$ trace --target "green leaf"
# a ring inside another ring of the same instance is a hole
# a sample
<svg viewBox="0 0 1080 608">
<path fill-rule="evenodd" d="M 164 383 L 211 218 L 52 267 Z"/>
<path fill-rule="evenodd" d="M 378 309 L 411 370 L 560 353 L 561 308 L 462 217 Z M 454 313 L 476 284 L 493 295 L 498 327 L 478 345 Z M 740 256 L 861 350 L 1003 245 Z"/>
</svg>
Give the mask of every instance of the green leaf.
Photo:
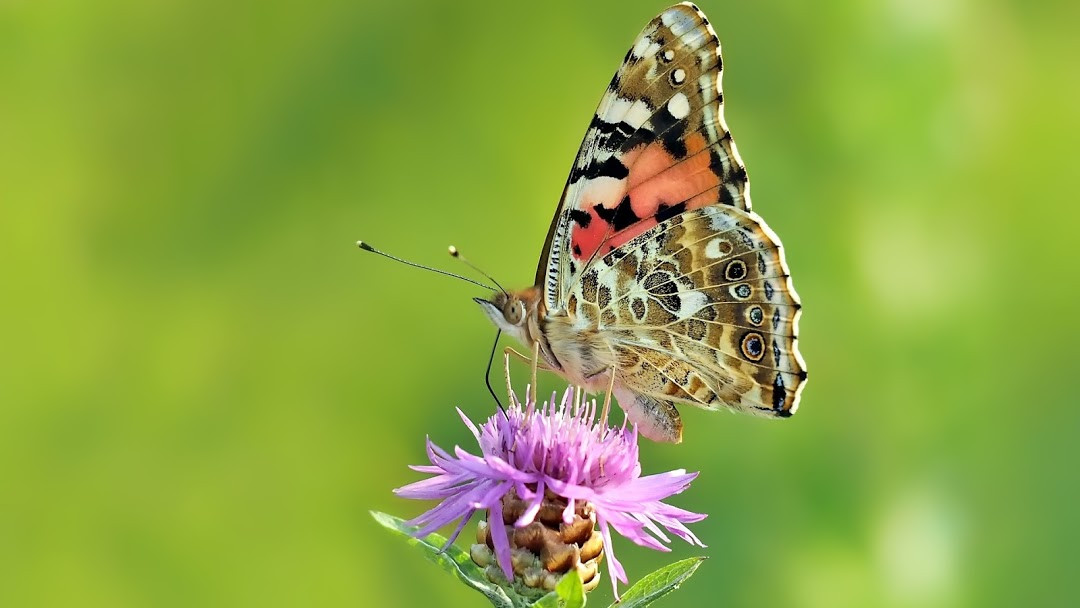
<svg viewBox="0 0 1080 608">
<path fill-rule="evenodd" d="M 645 576 L 624 593 L 620 602 L 612 604 L 610 608 L 641 608 L 649 605 L 654 601 L 676 589 L 693 574 L 706 558 L 701 556 L 682 560 L 661 568 Z"/>
<path fill-rule="evenodd" d="M 564 608 L 583 608 L 585 605 L 585 592 L 580 577 L 577 572 L 572 570 L 572 571 L 563 576 L 555 591 L 564 602 Z"/>
<path fill-rule="evenodd" d="M 517 597 L 512 600 L 506 591 L 488 580 L 483 570 L 472 561 L 469 555 L 452 543 L 443 550 L 447 539 L 437 534 L 431 534 L 420 540 L 412 535 L 418 528 L 406 525 L 400 518 L 372 510 L 372 515 L 378 523 L 400 536 L 410 544 L 421 549 L 427 559 L 455 576 L 468 586 L 485 595 L 496 608 L 518 608 L 529 605 Z"/>
<path fill-rule="evenodd" d="M 584 608 L 586 599 L 580 577 L 575 571 L 571 571 L 562 577 L 555 590 L 542 597 L 534 604 L 532 608 Z"/>
</svg>

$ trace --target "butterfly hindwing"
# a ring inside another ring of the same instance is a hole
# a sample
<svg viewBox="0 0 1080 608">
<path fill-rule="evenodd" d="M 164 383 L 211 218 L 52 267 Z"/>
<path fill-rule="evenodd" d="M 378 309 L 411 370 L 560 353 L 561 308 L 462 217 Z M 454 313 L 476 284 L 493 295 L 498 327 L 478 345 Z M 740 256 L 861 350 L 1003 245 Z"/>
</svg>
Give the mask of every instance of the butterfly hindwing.
<svg viewBox="0 0 1080 608">
<path fill-rule="evenodd" d="M 787 416 L 794 412 L 806 373 L 797 345 L 797 324 L 801 306 L 794 291 L 778 239 L 753 212 L 716 204 L 670 218 L 592 264 L 572 290 L 567 303 L 572 315 L 585 326 L 595 327 L 611 346 L 619 362 L 619 382 L 632 391 L 655 399 L 692 404 L 711 409 L 723 407 L 764 416 Z"/>
<path fill-rule="evenodd" d="M 693 4 L 685 3 L 667 9 L 648 24 L 638 36 L 600 102 L 575 161 L 551 227 L 537 273 L 537 285 L 542 286 L 544 303 L 549 311 L 558 312 L 564 309 L 569 289 L 592 260 L 599 258 L 667 219 L 686 211 L 719 203 L 749 210 L 750 204 L 746 174 L 723 117 L 721 82 L 722 61 L 719 41 L 704 15 Z"/>
</svg>

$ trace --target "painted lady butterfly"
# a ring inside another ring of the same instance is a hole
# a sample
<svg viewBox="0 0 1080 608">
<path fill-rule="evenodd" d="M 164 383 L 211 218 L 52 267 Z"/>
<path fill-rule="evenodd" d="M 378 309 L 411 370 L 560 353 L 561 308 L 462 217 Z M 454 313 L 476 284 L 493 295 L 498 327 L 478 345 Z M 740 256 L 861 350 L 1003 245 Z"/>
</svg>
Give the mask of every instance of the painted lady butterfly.
<svg viewBox="0 0 1080 608">
<path fill-rule="evenodd" d="M 675 404 L 684 403 L 710 409 L 726 408 L 769 417 L 788 417 L 795 411 L 807 376 L 796 338 L 800 307 L 777 236 L 751 208 L 747 175 L 723 116 L 722 63 L 719 41 L 703 12 L 685 2 L 664 11 L 643 28 L 608 87 L 588 129 L 568 179 L 541 256 L 534 287 L 477 300 L 497 326 L 540 352 L 543 367 L 592 392 L 613 387 L 613 394 L 643 435 L 657 441 L 680 442 L 683 425 Z"/>
</svg>

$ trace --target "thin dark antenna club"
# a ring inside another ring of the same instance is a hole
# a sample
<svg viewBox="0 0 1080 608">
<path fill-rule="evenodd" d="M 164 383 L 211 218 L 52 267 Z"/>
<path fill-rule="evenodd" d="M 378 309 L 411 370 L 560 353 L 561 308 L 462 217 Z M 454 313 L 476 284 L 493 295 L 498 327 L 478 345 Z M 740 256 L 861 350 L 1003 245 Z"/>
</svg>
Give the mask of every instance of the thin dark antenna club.
<svg viewBox="0 0 1080 608">
<path fill-rule="evenodd" d="M 449 254 L 453 257 L 460 260 L 474 271 L 483 276 L 495 284 L 504 295 L 509 295 L 506 289 L 488 274 L 473 264 L 461 254 L 459 250 L 453 245 L 449 245 L 448 250 Z"/>
<path fill-rule="evenodd" d="M 392 255 L 377 249 L 373 247 L 369 244 L 359 240 L 356 245 L 362 250 L 370 252 L 404 264 L 462 280 L 486 289 L 490 291 L 495 291 L 493 287 L 460 275 L 409 261 Z M 498 289 L 502 290 L 501 285 Z"/>
</svg>

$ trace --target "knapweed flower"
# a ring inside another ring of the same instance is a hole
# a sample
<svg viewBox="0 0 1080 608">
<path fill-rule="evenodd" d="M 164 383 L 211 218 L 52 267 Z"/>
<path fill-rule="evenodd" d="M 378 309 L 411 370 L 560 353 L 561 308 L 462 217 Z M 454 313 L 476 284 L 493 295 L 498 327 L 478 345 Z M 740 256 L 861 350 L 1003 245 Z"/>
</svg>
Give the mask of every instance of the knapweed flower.
<svg viewBox="0 0 1080 608">
<path fill-rule="evenodd" d="M 625 571 L 613 553 L 612 530 L 641 546 L 668 552 L 668 538 L 660 527 L 690 543 L 705 546 L 684 524 L 700 521 L 706 517 L 662 502 L 687 488 L 697 474 L 679 470 L 641 477 L 636 428 L 608 427 L 605 419 L 598 422 L 596 401 L 574 404 L 574 391 L 568 388 L 560 402 L 555 396 L 537 410 L 531 401 L 524 408 L 513 394 L 510 407 L 493 415 L 478 428 L 459 410 L 459 415 L 478 441 L 482 455 L 476 456 L 456 446 L 453 456 L 427 439 L 427 452 L 431 465 L 411 468 L 433 476 L 394 490 L 401 497 L 442 501 L 436 506 L 408 523 L 420 527 L 415 534 L 421 537 L 457 520 L 457 527 L 448 542 L 452 543 L 476 510 L 487 510 L 487 525 L 481 524 L 477 538 L 492 549 L 499 568 L 507 579 L 538 588 L 537 565 L 554 575 L 577 567 L 587 587 L 594 587 L 595 566 L 602 548 L 606 548 L 613 588 L 617 580 L 627 583 Z M 545 588 L 558 578 L 539 576 Z M 474 561 L 483 566 L 484 557 L 473 550 Z"/>
</svg>

